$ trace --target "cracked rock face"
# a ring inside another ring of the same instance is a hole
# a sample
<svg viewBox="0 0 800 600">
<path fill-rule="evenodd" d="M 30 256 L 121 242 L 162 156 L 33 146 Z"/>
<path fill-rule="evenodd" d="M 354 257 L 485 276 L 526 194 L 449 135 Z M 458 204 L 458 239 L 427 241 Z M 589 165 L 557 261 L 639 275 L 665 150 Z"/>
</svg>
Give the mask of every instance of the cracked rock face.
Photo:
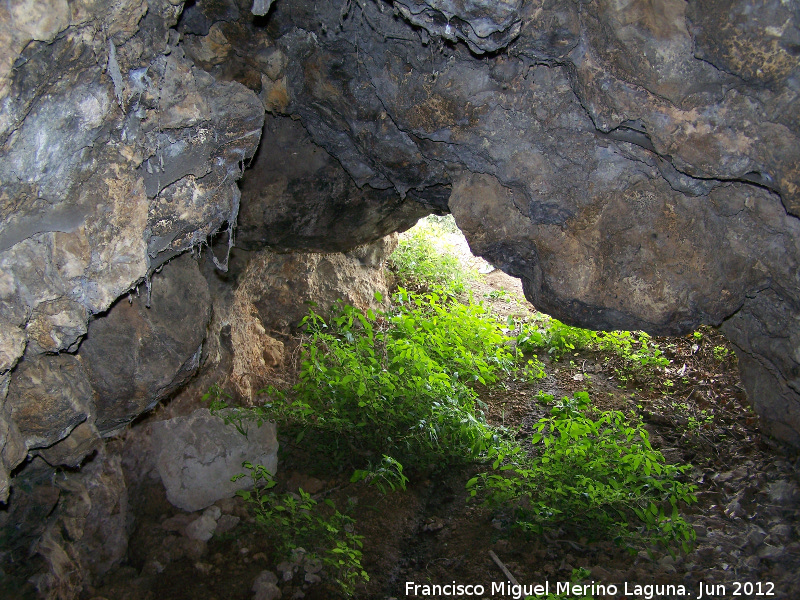
<svg viewBox="0 0 800 600">
<path fill-rule="evenodd" d="M 8 498 L 7 474 L 25 457 L 25 451 L 57 442 L 81 421 L 94 420 L 95 392 L 72 356 L 86 335 L 89 318 L 102 312 L 173 256 L 201 244 L 224 223 L 234 226 L 239 206 L 238 180 L 243 161 L 254 154 L 261 132 L 264 111 L 257 96 L 238 83 L 220 83 L 185 57 L 173 28 L 182 10 L 182 3 L 163 0 L 117 0 L 110 2 L 52 0 L 47 2 L 14 1 L 0 9 L 0 215 L 0 502 Z M 113 408 L 123 422 L 131 419 L 157 399 L 157 393 L 138 406 Z M 47 403 L 65 407 L 45 419 Z M 51 385 L 60 392 L 40 401 Z"/>
<path fill-rule="evenodd" d="M 479 54 L 501 50 L 519 35 L 522 25 L 520 13 L 523 4 L 523 0 L 454 0 L 428 0 L 421 2 L 410 0 L 399 0 L 393 3 L 394 8 L 409 22 L 422 28 L 429 34 L 452 42 L 464 41 L 473 52 Z"/>
<path fill-rule="evenodd" d="M 94 392 L 96 425 L 101 433 L 107 433 L 127 423 L 134 417 L 149 409 L 187 382 L 197 369 L 211 309 L 208 286 L 193 258 L 187 254 L 171 261 L 160 273 L 154 275 L 149 294 L 144 291 L 136 298 L 122 299 L 111 308 L 106 315 L 90 322 L 88 334 L 77 355 L 85 367 Z"/>
<path fill-rule="evenodd" d="M 343 252 L 409 226 L 425 212 L 453 212 L 475 252 L 522 280 L 526 295 L 538 307 L 567 322 L 598 328 L 641 328 L 653 333 L 682 334 L 702 323 L 720 325 L 738 348 L 745 387 L 768 432 L 800 446 L 800 9 L 796 3 L 764 0 L 755 11 L 747 0 L 587 0 L 352 0 L 334 3 L 309 0 L 198 0 L 186 7 L 180 0 L 17 0 L 0 7 L 0 502 L 9 499 L 9 474 L 30 454 L 46 464 L 76 466 L 100 445 L 99 437 L 124 424 L 181 386 L 196 369 L 210 313 L 208 291 L 186 252 L 206 244 L 213 233 L 239 225 L 239 243 L 248 250 Z M 213 260 L 224 270 L 227 260 L 218 245 Z M 140 295 L 131 305 L 123 298 L 139 285 Z M 240 188 L 236 183 L 262 143 Z M 150 309 L 144 299 L 152 282 Z"/>
<path fill-rule="evenodd" d="M 239 215 L 239 227 L 236 233 L 236 247 L 259 250 L 267 246 L 284 250 L 304 250 L 328 252 L 349 251 L 355 243 L 372 242 L 395 231 L 406 229 L 429 211 L 411 196 L 401 199 L 394 189 L 359 188 L 335 158 L 319 145 L 315 144 L 301 124 L 286 117 L 273 117 L 268 115 L 264 134 L 270 145 L 262 149 L 242 180 L 242 204 Z"/>
</svg>

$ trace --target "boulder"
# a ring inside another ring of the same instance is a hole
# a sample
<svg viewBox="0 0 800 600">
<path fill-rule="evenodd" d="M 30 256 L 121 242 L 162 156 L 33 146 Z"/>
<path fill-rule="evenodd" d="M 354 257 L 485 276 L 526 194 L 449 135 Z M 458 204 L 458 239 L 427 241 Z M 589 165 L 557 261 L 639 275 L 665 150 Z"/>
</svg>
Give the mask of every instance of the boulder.
<svg viewBox="0 0 800 600">
<path fill-rule="evenodd" d="M 220 517 L 220 509 L 214 505 L 205 510 L 201 516 L 187 525 L 185 530 L 188 538 L 205 542 L 210 540 L 217 528 L 217 522 Z"/>
<path fill-rule="evenodd" d="M 15 371 L 10 383 L 7 401 L 11 408 L 11 415 L 28 449 L 48 447 L 63 439 L 77 426 L 89 417 L 93 404 L 93 392 L 81 361 L 72 355 L 63 354 L 54 357 L 40 356 L 22 362 Z"/>
<path fill-rule="evenodd" d="M 265 466 L 272 474 L 276 472 L 278 443 L 274 423 L 263 423 L 259 428 L 255 422 L 247 424 L 247 435 L 241 435 L 233 425 L 228 425 L 221 417 L 213 415 L 206 409 L 199 409 L 188 415 L 154 423 L 152 427 L 152 442 L 157 471 L 166 490 L 168 500 L 176 507 L 190 512 L 203 509 L 220 499 L 233 496 L 239 490 L 252 488 L 253 482 L 247 474 L 234 483 L 231 478 L 246 471 L 241 464 L 245 461 Z"/>
<path fill-rule="evenodd" d="M 275 330 L 285 333 L 295 329 L 312 308 L 320 314 L 327 315 L 337 300 L 364 310 L 382 308 L 388 295 L 383 269 L 386 259 L 396 246 L 396 237 L 391 237 L 372 244 L 356 248 L 347 253 L 280 253 L 264 251 L 253 257 L 241 279 L 236 293 L 247 297 L 256 308 L 260 320 L 267 330 Z M 375 299 L 377 291 L 383 300 Z"/>
<path fill-rule="evenodd" d="M 122 561 L 126 554 L 128 543 L 128 493 L 119 455 L 102 453 L 78 472 L 63 474 L 55 484 L 60 491 L 58 510 L 47 516 L 43 533 L 34 546 L 34 550 L 46 561 L 46 569 L 31 578 L 42 595 L 59 593 L 63 597 L 74 597 L 86 586 L 91 585 Z"/>
<path fill-rule="evenodd" d="M 254 581 L 252 586 L 253 600 L 276 600 L 282 598 L 282 593 L 278 585 L 278 578 L 273 572 L 264 570 L 260 573 Z"/>
<path fill-rule="evenodd" d="M 225 373 L 244 397 L 249 398 L 266 383 L 270 374 L 284 363 L 284 344 L 281 340 L 296 333 L 299 324 L 312 307 L 319 314 L 328 315 L 332 306 L 338 301 L 366 310 L 382 308 L 388 295 L 383 269 L 386 259 L 396 246 L 396 236 L 388 236 L 373 243 L 355 247 L 349 253 L 279 252 L 268 250 L 248 254 L 246 260 L 237 258 L 234 264 L 242 263 L 241 271 L 236 273 L 236 288 L 231 292 L 217 296 L 209 343 L 210 352 L 221 367 L 225 363 Z M 381 301 L 376 300 L 376 291 L 382 297 Z"/>
<path fill-rule="evenodd" d="M 195 260 L 190 255 L 184 255 L 164 266 L 161 272 L 153 276 L 149 289 L 141 289 L 138 296 L 122 299 L 106 314 L 90 323 L 86 340 L 82 343 L 78 355 L 85 366 L 96 395 L 96 425 L 101 432 L 107 432 L 127 423 L 183 385 L 198 368 L 201 349 L 210 315 L 210 301 L 207 283 L 200 273 Z"/>
</svg>

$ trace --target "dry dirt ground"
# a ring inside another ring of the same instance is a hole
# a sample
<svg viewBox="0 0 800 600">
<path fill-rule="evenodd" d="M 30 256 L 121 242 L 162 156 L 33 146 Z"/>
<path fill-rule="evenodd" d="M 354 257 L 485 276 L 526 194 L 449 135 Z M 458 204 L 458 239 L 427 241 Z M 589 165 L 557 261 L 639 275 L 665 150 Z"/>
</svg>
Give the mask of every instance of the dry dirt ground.
<svg viewBox="0 0 800 600">
<path fill-rule="evenodd" d="M 492 582 L 508 581 L 488 552 L 492 551 L 521 584 L 568 581 L 574 569 L 582 566 L 591 573 L 587 581 L 618 585 L 614 598 L 722 598 L 770 598 L 792 600 L 800 597 L 800 500 L 796 458 L 762 435 L 739 383 L 735 357 L 726 340 L 715 330 L 706 327 L 693 336 L 656 339 L 672 364 L 645 377 L 620 380 L 618 358 L 605 352 L 576 352 L 554 362 L 543 356 L 548 376 L 533 383 L 512 382 L 479 390 L 489 422 L 521 427 L 522 435 L 549 410 L 534 398 L 541 389 L 556 398 L 586 389 L 598 406 L 636 412 L 647 426 L 654 444 L 671 462 L 692 463 L 691 479 L 698 485 L 698 502 L 684 511 L 697 533 L 697 548 L 683 556 L 642 552 L 632 555 L 608 542 L 528 536 L 510 527 L 503 515 L 467 500 L 466 480 L 487 467 L 477 464 L 445 469 L 433 464 L 425 471 L 413 473 L 407 490 L 382 495 L 372 486 L 349 482 L 351 470 L 309 450 L 311 440 L 281 439 L 277 491 L 307 490 L 320 500 L 329 499 L 356 519 L 355 531 L 364 537 L 363 564 L 371 579 L 352 596 L 359 599 L 422 597 L 406 593 L 407 584 L 482 584 L 486 593 L 476 596 L 457 595 L 428 597 L 513 598 L 491 591 Z M 222 513 L 241 517 L 237 526 L 202 545 L 190 545 L 180 533 L 193 515 L 183 516 L 168 503 L 158 481 L 153 481 L 135 506 L 136 518 L 128 562 L 85 596 L 113 600 L 251 600 L 253 581 L 266 570 L 276 574 L 283 598 L 329 599 L 337 597 L 335 589 L 325 581 L 308 583 L 303 570 L 280 570 L 271 533 L 260 530 L 240 498 L 219 503 Z M 484 300 L 500 316 L 526 317 L 534 309 L 524 300 L 519 282 L 496 270 L 476 278 L 471 287 L 475 298 Z M 672 585 L 667 590 L 642 587 L 639 594 L 624 594 L 634 591 L 634 585 Z M 466 260 L 470 260 L 465 244 L 456 239 Z M 672 593 L 681 584 L 687 592 L 682 597 Z"/>
</svg>

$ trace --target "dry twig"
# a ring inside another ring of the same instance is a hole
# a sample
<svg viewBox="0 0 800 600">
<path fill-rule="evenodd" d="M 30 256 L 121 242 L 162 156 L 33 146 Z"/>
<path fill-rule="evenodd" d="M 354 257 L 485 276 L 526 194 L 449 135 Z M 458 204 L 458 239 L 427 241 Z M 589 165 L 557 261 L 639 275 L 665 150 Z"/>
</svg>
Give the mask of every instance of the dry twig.
<svg viewBox="0 0 800 600">
<path fill-rule="evenodd" d="M 518 582 L 508 569 L 495 553 L 491 550 L 489 550 L 489 555 L 506 576 L 512 584 L 519 586 L 520 585 Z"/>
</svg>

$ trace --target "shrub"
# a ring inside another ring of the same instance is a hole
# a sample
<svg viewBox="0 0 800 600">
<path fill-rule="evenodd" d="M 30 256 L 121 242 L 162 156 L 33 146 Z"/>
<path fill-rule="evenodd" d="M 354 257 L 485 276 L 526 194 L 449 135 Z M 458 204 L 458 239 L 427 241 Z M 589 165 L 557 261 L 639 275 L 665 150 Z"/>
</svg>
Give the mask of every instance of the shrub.
<svg viewBox="0 0 800 600">
<path fill-rule="evenodd" d="M 423 220 L 401 237 L 397 248 L 389 258 L 388 263 L 389 269 L 396 274 L 400 286 L 417 291 L 427 291 L 438 289 L 455 294 L 463 293 L 469 276 L 451 247 L 441 241 L 444 234 L 458 231 L 453 220 L 451 228 L 449 220 L 441 223 L 429 217 Z"/>
<path fill-rule="evenodd" d="M 528 455 L 520 446 L 489 451 L 489 456 L 494 458 L 493 470 L 471 479 L 467 484 L 472 496 L 483 493 L 488 504 L 495 506 L 511 506 L 516 526 L 539 534 L 550 529 L 572 530 L 579 535 L 602 536 L 632 549 L 641 542 L 660 544 L 671 550 L 677 546 L 688 552 L 695 538 L 694 529 L 680 516 L 678 504 L 695 502 L 695 486 L 681 482 L 679 476 L 691 467 L 667 464 L 662 454 L 652 448 L 647 431 L 639 424 L 631 424 L 620 411 L 595 411 L 590 408 L 588 393 L 578 391 L 572 399 L 566 397 L 552 408 L 550 415 L 537 423 L 532 441 L 534 452 Z"/>
<path fill-rule="evenodd" d="M 597 332 L 596 337 L 596 345 L 598 349 L 612 351 L 622 358 L 628 371 L 637 371 L 641 372 L 649 368 L 666 367 L 670 361 L 664 356 L 661 349 L 646 332 L 613 331 L 611 332 Z"/>
<path fill-rule="evenodd" d="M 716 360 L 720 362 L 723 362 L 728 359 L 728 358 L 731 353 L 729 349 L 724 346 L 717 345 L 713 347 L 713 355 Z"/>
<path fill-rule="evenodd" d="M 501 330 L 501 323 L 480 304 L 463 304 L 449 296 L 434 293 L 419 295 L 401 289 L 394 297 L 394 308 L 387 313 L 362 312 L 350 306 L 341 306 L 329 323 L 313 312 L 304 321 L 309 338 L 306 344 L 293 408 L 295 420 L 329 432 L 347 440 L 347 445 L 358 452 L 384 457 L 384 476 L 387 458 L 401 464 L 422 464 L 476 456 L 486 450 L 487 427 L 476 405 L 477 395 L 470 385 L 475 382 L 488 385 L 496 383 L 503 374 L 520 370 L 515 354 Z"/>
<path fill-rule="evenodd" d="M 393 299 L 392 308 L 386 312 L 362 311 L 340 304 L 328 321 L 312 311 L 303 321 L 306 334 L 299 377 L 290 402 L 272 389 L 266 402 L 259 407 L 228 412 L 226 418 L 246 432 L 246 420 L 276 420 L 285 432 L 295 432 L 299 438 L 312 429 L 330 457 L 353 459 L 357 470 L 353 479 L 363 479 L 387 489 L 405 486 L 404 467 L 473 459 L 487 451 L 493 437 L 479 408 L 474 384 L 493 385 L 506 375 L 531 379 L 545 374 L 537 360 L 523 361 L 499 321 L 482 304 L 462 303 L 453 297 L 434 293 L 416 294 L 400 289 Z M 223 408 L 225 403 L 216 403 L 215 409 Z"/>
<path fill-rule="evenodd" d="M 468 368 L 489 373 L 489 365 L 475 357 L 468 344 L 470 335 L 461 333 L 468 343 L 445 345 L 445 323 L 436 323 L 421 311 L 437 306 L 435 301 L 428 307 L 420 307 L 411 299 L 400 311 L 380 317 L 372 312 L 365 313 L 344 305 L 328 324 L 315 314 L 310 315 L 305 323 L 309 337 L 301 367 L 296 399 L 293 404 L 298 420 L 341 438 L 351 449 L 363 455 L 388 455 L 402 464 L 420 459 L 427 461 L 432 454 L 442 454 L 444 458 L 468 455 L 478 448 L 483 437 L 483 420 L 475 416 L 475 395 L 463 379 Z M 454 365 L 464 365 L 461 374 L 454 369 Z"/>
<path fill-rule="evenodd" d="M 541 315 L 533 321 L 522 325 L 521 330 L 516 339 L 519 347 L 525 352 L 545 351 L 557 360 L 567 353 L 584 349 L 612 352 L 622 360 L 622 365 L 617 374 L 624 380 L 632 376 L 643 377 L 653 369 L 667 366 L 669 362 L 660 348 L 647 333 L 623 331 L 599 332 L 567 325 L 551 317 Z"/>
<path fill-rule="evenodd" d="M 567 325 L 553 318 L 542 315 L 531 323 L 524 323 L 517 339 L 518 346 L 525 352 L 534 352 L 543 349 L 557 360 L 565 353 L 583 349 L 589 346 L 597 340 L 597 334 L 593 331 Z"/>
<path fill-rule="evenodd" d="M 282 559 L 302 560 L 307 566 L 314 562 L 323 567 L 323 572 L 336 583 L 345 597 L 351 597 L 358 583 L 369 581 L 369 577 L 361 565 L 363 537 L 354 533 L 355 519 L 338 511 L 332 501 L 326 499 L 321 506 L 306 492 L 301 489 L 297 494 L 289 493 L 280 496 L 267 490 L 275 486 L 272 476 L 263 466 L 246 462 L 242 465 L 249 473 L 241 474 L 233 479 L 249 476 L 253 481 L 253 490 L 237 492 L 247 503 L 254 514 L 256 522 L 269 535 L 277 537 L 276 551 Z"/>
</svg>

